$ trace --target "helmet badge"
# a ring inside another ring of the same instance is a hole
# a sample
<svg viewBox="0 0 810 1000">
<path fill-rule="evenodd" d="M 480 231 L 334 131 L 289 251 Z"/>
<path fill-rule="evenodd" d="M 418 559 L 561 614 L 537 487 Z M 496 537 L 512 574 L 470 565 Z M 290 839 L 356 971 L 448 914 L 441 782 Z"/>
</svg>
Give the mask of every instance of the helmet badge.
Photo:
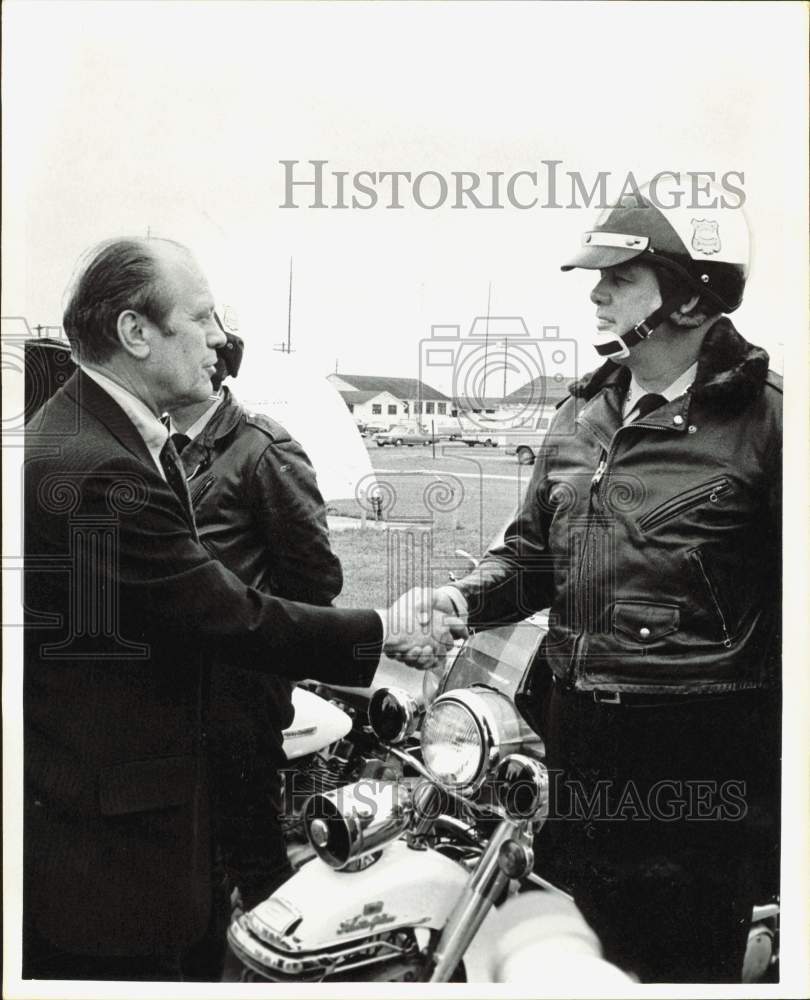
<svg viewBox="0 0 810 1000">
<path fill-rule="evenodd" d="M 720 252 L 721 246 L 718 222 L 702 219 L 691 219 L 693 230 L 691 245 L 694 250 L 700 253 L 708 255 Z"/>
</svg>

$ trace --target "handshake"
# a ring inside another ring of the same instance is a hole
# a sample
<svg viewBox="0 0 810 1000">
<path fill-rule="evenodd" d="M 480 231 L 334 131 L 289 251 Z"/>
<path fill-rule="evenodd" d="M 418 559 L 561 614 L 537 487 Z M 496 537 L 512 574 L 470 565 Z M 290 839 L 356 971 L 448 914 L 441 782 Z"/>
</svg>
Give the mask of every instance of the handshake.
<svg viewBox="0 0 810 1000">
<path fill-rule="evenodd" d="M 443 587 L 435 590 L 415 588 L 403 594 L 389 609 L 379 612 L 385 624 L 384 653 L 389 656 L 419 669 L 427 670 L 441 661 L 456 639 L 464 638 L 468 635 L 467 627 L 453 601 Z"/>
</svg>

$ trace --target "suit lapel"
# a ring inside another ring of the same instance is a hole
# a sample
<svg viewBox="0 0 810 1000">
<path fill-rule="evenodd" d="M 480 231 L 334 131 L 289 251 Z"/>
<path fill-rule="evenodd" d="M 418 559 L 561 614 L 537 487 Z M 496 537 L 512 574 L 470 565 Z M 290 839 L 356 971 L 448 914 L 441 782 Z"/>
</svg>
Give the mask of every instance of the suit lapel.
<svg viewBox="0 0 810 1000">
<path fill-rule="evenodd" d="M 150 466 L 154 463 L 143 439 L 133 423 L 118 403 L 91 378 L 79 369 L 64 386 L 64 392 L 74 400 L 79 407 L 95 416 L 107 429 L 127 450 Z"/>
<path fill-rule="evenodd" d="M 79 369 L 62 389 L 78 406 L 98 419 L 102 424 L 122 446 L 158 474 L 152 457 L 140 433 L 119 404 L 91 378 Z M 182 510 L 184 518 L 188 524 L 195 541 L 199 540 L 192 509 L 185 482 L 181 485 L 187 490 L 183 499 L 168 481 L 166 486 Z M 182 475 L 182 465 L 179 466 Z"/>
</svg>

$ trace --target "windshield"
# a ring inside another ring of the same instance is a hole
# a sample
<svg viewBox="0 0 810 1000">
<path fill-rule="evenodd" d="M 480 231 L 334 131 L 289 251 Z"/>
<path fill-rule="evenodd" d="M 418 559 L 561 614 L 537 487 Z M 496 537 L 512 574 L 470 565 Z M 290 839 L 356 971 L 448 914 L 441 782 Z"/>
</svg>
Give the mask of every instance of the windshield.
<svg viewBox="0 0 810 1000">
<path fill-rule="evenodd" d="M 547 630 L 547 614 L 539 613 L 522 622 L 476 633 L 465 642 L 446 677 L 441 689 L 441 693 L 478 684 L 486 685 L 513 699 L 522 678 L 535 657 L 541 641 Z"/>
</svg>

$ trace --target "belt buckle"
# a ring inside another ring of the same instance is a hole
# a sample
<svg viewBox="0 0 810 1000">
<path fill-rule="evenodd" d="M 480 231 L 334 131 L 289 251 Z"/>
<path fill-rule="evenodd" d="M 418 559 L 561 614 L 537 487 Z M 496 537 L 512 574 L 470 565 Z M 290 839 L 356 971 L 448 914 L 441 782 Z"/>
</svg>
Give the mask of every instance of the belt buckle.
<svg viewBox="0 0 810 1000">
<path fill-rule="evenodd" d="M 608 704 L 621 705 L 621 693 L 617 691 L 613 692 L 594 690 L 593 693 L 593 698 L 596 703 L 601 704 Z"/>
</svg>

